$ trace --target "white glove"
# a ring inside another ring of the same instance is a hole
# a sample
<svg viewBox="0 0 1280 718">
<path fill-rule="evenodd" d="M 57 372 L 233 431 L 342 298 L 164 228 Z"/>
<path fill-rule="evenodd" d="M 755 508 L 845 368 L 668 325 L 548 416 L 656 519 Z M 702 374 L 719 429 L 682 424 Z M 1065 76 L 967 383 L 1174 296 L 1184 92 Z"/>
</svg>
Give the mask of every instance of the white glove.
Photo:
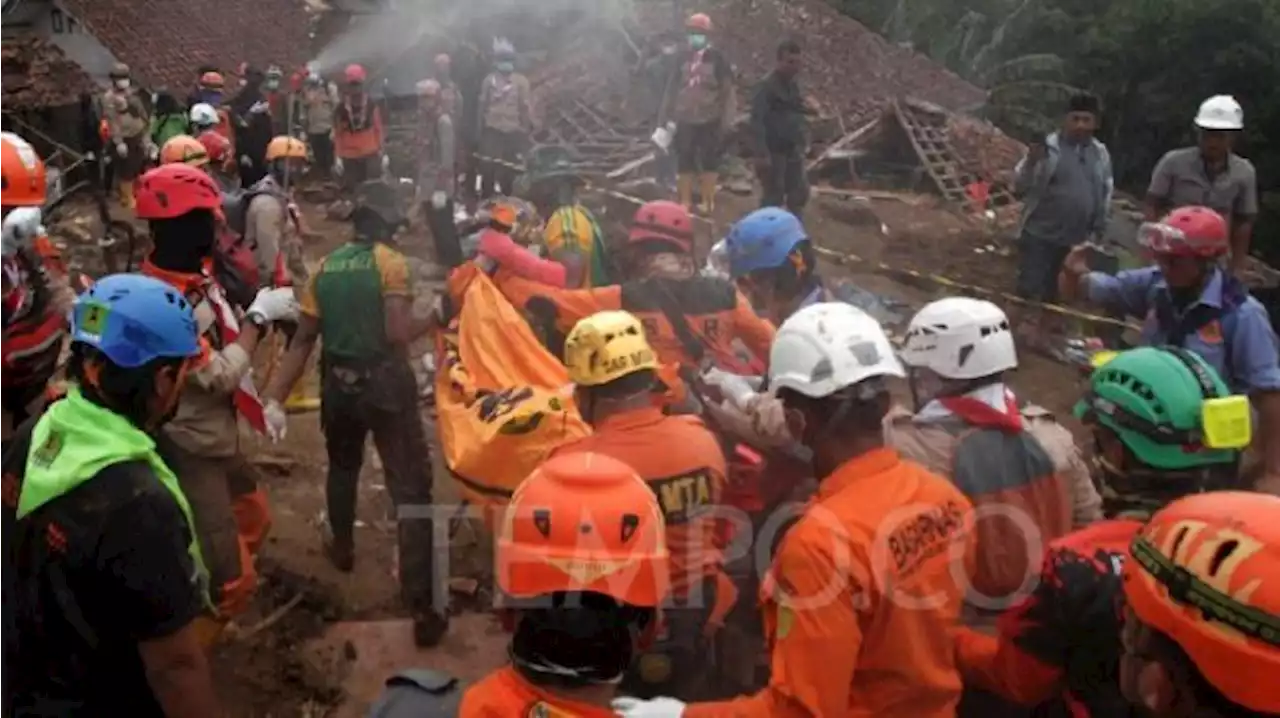
<svg viewBox="0 0 1280 718">
<path fill-rule="evenodd" d="M 334 162 L 333 168 L 333 172 L 335 175 L 340 176 L 343 174 L 344 168 L 343 160 L 340 158 L 336 158 Z"/>
<path fill-rule="evenodd" d="M 96 157 L 95 153 L 91 151 L 84 153 L 84 159 L 90 162 L 95 161 Z"/>
<path fill-rule="evenodd" d="M 676 699 L 667 697 L 659 697 L 647 700 L 629 697 L 622 697 L 613 699 L 611 706 L 616 714 L 625 718 L 682 718 L 687 704 Z"/>
<path fill-rule="evenodd" d="M 152 143 L 148 143 L 147 150 L 148 156 L 153 162 L 159 158 L 159 147 Z"/>
<path fill-rule="evenodd" d="M 790 438 L 789 432 L 786 422 L 785 412 L 782 402 L 777 397 L 767 394 L 757 394 L 748 400 L 744 409 L 751 418 L 755 432 L 772 443 L 782 444 L 788 442 Z"/>
<path fill-rule="evenodd" d="M 381 167 L 383 172 L 388 172 L 390 165 L 390 159 L 388 155 L 383 154 L 380 161 L 381 163 Z"/>
<path fill-rule="evenodd" d="M 264 407 L 264 415 L 267 434 L 272 443 L 277 443 L 286 437 L 287 431 L 287 417 L 285 411 L 280 402 L 273 399 L 268 401 Z"/>
<path fill-rule="evenodd" d="M 439 210 L 443 209 L 446 207 L 448 196 L 443 190 L 436 190 L 431 197 L 431 203 L 434 209 Z"/>
<path fill-rule="evenodd" d="M 248 168 L 252 166 L 252 159 L 247 155 L 241 155 L 239 158 L 239 162 L 241 166 Z"/>
<path fill-rule="evenodd" d="M 261 289 L 248 309 L 246 314 L 250 316 L 258 316 L 263 322 L 289 321 L 296 320 L 299 312 L 299 307 L 292 288 L 288 287 Z"/>
<path fill-rule="evenodd" d="M 128 147 L 126 143 L 122 141 L 118 141 L 115 146 L 116 151 L 117 155 L 121 158 L 126 158 L 128 154 Z"/>
</svg>

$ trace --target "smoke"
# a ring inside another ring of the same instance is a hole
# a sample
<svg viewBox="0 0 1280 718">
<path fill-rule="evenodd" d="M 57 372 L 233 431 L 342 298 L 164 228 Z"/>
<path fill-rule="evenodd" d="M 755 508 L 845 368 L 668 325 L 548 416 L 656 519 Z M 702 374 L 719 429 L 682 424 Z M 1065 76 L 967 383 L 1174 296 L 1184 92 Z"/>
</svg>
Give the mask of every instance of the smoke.
<svg viewBox="0 0 1280 718">
<path fill-rule="evenodd" d="M 387 3 L 392 7 L 378 14 L 357 16 L 350 27 L 329 43 L 308 65 L 308 70 L 329 76 L 351 63 L 363 63 L 373 71 L 400 63 L 411 49 L 417 55 L 425 54 L 428 64 L 432 55 L 424 50 L 436 47 L 442 52 L 465 38 L 476 43 L 486 52 L 493 38 L 499 36 L 511 38 L 519 52 L 527 48 L 528 43 L 522 43 L 519 36 L 565 18 L 586 19 L 605 25 L 615 26 L 630 14 L 630 0 L 401 0 Z M 422 58 L 414 57 L 413 63 L 423 64 Z"/>
</svg>

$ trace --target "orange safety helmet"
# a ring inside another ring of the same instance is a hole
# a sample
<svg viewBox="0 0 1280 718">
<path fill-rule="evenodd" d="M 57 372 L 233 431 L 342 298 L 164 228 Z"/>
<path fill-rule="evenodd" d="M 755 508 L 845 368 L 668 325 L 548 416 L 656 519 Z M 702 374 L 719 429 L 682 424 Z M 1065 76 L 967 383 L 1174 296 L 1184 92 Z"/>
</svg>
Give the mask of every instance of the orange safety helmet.
<svg viewBox="0 0 1280 718">
<path fill-rule="evenodd" d="M 591 592 L 604 594 L 622 603 L 640 607 L 656 607 L 669 591 L 669 559 L 664 536 L 665 528 L 656 496 L 631 467 L 601 453 L 577 452 L 558 455 L 545 462 L 517 487 L 504 514 L 495 553 L 497 584 L 506 595 L 522 600 L 560 592 Z"/>
<path fill-rule="evenodd" d="M 307 159 L 307 147 L 303 141 L 287 135 L 280 135 L 271 139 L 266 149 L 265 158 L 268 162 L 280 159 Z"/>
<path fill-rule="evenodd" d="M 200 86 L 207 89 L 215 89 L 220 90 L 224 88 L 225 82 L 224 78 L 219 72 L 213 71 L 202 73 L 199 82 Z"/>
<path fill-rule="evenodd" d="M 1280 497 L 1251 492 L 1217 492 L 1190 496 L 1176 501 L 1156 513 L 1134 540 L 1124 570 L 1124 590 L 1129 607 L 1143 623 L 1169 637 L 1184 650 L 1206 680 L 1231 701 L 1252 710 L 1268 714 L 1280 713 L 1280 693 L 1274 682 L 1280 675 Z"/>
<path fill-rule="evenodd" d="M 686 29 L 706 33 L 712 31 L 712 23 L 710 18 L 707 14 L 701 13 L 696 13 L 689 16 L 686 22 Z"/>
<path fill-rule="evenodd" d="M 46 169 L 43 161 L 28 142 L 16 134 L 4 131 L 0 136 L 0 195 L 0 202 L 4 207 L 43 206 L 47 197 Z"/>
<path fill-rule="evenodd" d="M 160 164 L 180 163 L 195 167 L 203 167 L 211 161 L 209 155 L 204 144 L 191 135 L 179 134 L 166 141 L 160 150 L 159 158 Z"/>
<path fill-rule="evenodd" d="M 222 193 L 212 178 L 202 170 L 178 162 L 153 168 L 145 173 L 137 180 L 136 205 L 136 214 L 139 219 L 152 220 L 174 219 L 193 211 L 210 211 L 216 214 L 222 212 Z"/>
</svg>

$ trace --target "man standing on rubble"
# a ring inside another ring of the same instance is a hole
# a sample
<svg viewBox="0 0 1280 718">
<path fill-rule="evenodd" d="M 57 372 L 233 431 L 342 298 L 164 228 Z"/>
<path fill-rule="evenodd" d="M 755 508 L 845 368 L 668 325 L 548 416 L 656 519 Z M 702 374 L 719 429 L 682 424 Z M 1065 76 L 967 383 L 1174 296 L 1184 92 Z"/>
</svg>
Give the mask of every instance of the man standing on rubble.
<svg viewBox="0 0 1280 718">
<path fill-rule="evenodd" d="M 689 52 L 681 64 L 675 88 L 673 117 L 677 125 L 674 141 L 678 165 L 678 193 L 680 203 L 692 212 L 694 179 L 698 178 L 702 212 L 709 215 L 713 209 L 723 145 L 736 115 L 736 105 L 731 66 L 722 54 L 710 45 L 711 19 L 703 13 L 695 13 L 688 18 L 686 25 Z"/>
<path fill-rule="evenodd" d="M 1153 171 L 1145 202 L 1145 219 L 1150 222 L 1158 221 L 1167 212 L 1181 207 L 1203 205 L 1211 208 L 1228 221 L 1229 228 L 1231 266 L 1236 273 L 1244 266 L 1249 250 L 1253 225 L 1258 213 L 1258 201 L 1256 171 L 1251 162 L 1231 151 L 1236 139 L 1243 129 L 1243 111 L 1238 101 L 1228 95 L 1217 95 L 1203 102 L 1195 118 L 1198 136 L 1197 145 L 1173 150 L 1164 155 Z"/>
<path fill-rule="evenodd" d="M 1024 203 L 1019 238 L 1017 291 L 1020 297 L 1036 302 L 1051 303 L 1057 300 L 1056 277 L 1072 247 L 1104 234 L 1114 184 L 1110 157 L 1106 146 L 1094 137 L 1100 119 L 1100 103 L 1095 95 L 1080 92 L 1069 99 L 1062 129 L 1030 144 L 1027 154 L 1015 168 L 1014 193 Z M 1036 313 L 1025 320 L 1021 333 L 1033 349 L 1046 349 L 1056 327 L 1045 326 L 1050 322 L 1057 323 L 1057 318 Z"/>
<path fill-rule="evenodd" d="M 107 148 L 114 151 L 113 158 L 121 205 L 128 210 L 135 206 L 134 181 L 141 172 L 148 156 L 149 146 L 150 113 L 137 90 L 131 87 L 130 68 L 122 63 L 115 63 L 110 73 L 111 85 L 104 93 L 102 99 L 103 114 L 109 136 Z"/>
<path fill-rule="evenodd" d="M 478 112 L 480 152 L 486 159 L 482 161 L 481 199 L 493 196 L 495 184 L 500 185 L 503 194 L 513 194 L 513 185 L 516 174 L 512 167 L 527 144 L 529 134 L 533 127 L 531 90 L 528 79 L 515 71 L 515 51 L 511 43 L 503 37 L 494 40 L 494 71 L 485 78 L 480 91 Z"/>
<path fill-rule="evenodd" d="M 436 261 L 440 266 L 451 268 L 459 266 L 464 261 L 454 220 L 454 199 L 456 192 L 456 150 L 454 124 L 449 101 L 440 82 L 433 78 L 418 82 L 419 107 L 415 140 L 418 161 L 417 198 L 434 243 Z"/>
<path fill-rule="evenodd" d="M 319 74 L 310 73 L 305 81 L 301 100 L 301 124 L 304 129 L 308 146 L 314 154 L 314 163 L 311 169 L 324 178 L 328 176 L 334 163 L 333 136 L 333 123 L 337 99 L 335 90 Z"/>
<path fill-rule="evenodd" d="M 801 216 L 810 194 L 803 160 L 807 142 L 806 106 L 796 78 L 801 68 L 801 48 L 795 40 L 788 39 L 778 45 L 775 69 L 767 75 L 757 88 L 751 108 L 751 125 L 757 175 L 762 187 L 761 207 L 784 207 L 797 216 Z"/>
<path fill-rule="evenodd" d="M 379 179 L 357 187 L 353 239 L 326 256 L 301 295 L 301 317 L 293 341 L 266 391 L 265 419 L 273 441 L 284 437 L 287 420 L 281 403 L 302 374 L 318 338 L 323 334 L 321 420 L 329 461 L 327 500 L 331 539 L 325 548 L 330 561 L 341 571 L 350 572 L 354 566 L 354 528 L 357 493 L 366 437 L 371 433 L 385 469 L 387 488 L 397 509 L 399 570 L 402 597 L 413 617 L 415 643 L 420 646 L 436 646 L 448 628 L 448 616 L 434 603 L 433 524 L 428 512 L 432 503 L 432 473 L 429 450 L 418 409 L 419 390 L 406 353 L 410 344 L 435 326 L 435 319 L 415 317 L 408 265 L 394 245 L 394 235 L 406 220 L 398 206 L 394 188 Z"/>
</svg>

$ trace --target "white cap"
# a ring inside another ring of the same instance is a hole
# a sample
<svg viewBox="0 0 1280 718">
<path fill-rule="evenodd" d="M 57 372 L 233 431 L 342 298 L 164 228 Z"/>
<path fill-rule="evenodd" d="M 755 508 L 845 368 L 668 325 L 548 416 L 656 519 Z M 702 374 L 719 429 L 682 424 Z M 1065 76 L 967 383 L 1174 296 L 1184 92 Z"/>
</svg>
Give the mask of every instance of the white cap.
<svg viewBox="0 0 1280 718">
<path fill-rule="evenodd" d="M 780 389 L 787 388 L 812 398 L 822 398 L 872 378 L 888 376 L 904 377 L 905 373 L 888 339 L 879 323 L 863 311 L 845 303 L 830 302 L 813 304 L 800 310 L 787 319 L 778 330 L 770 353 L 769 372 L 770 390 L 775 393 Z"/>
<path fill-rule="evenodd" d="M 1194 123 L 1202 129 L 1217 130 L 1243 130 L 1243 109 L 1235 98 L 1229 95 L 1216 95 L 1207 99 L 1201 104 Z"/>
<path fill-rule="evenodd" d="M 927 304 L 911 319 L 901 357 L 908 366 L 929 369 L 943 377 L 954 379 L 977 379 L 1015 368 L 1018 364 L 1014 340 L 1007 317 L 998 306 L 988 301 L 964 297 L 950 297 Z"/>
</svg>

